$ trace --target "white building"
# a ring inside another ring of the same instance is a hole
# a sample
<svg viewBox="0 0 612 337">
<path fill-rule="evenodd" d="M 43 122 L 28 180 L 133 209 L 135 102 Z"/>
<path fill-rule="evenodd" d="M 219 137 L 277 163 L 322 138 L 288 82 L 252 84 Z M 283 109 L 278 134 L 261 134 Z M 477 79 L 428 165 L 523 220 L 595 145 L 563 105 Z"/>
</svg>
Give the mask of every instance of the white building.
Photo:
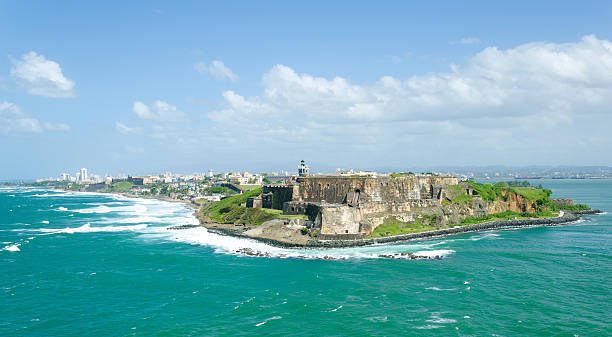
<svg viewBox="0 0 612 337">
<path fill-rule="evenodd" d="M 86 168 L 81 168 L 80 173 L 80 179 L 78 179 L 82 182 L 88 181 L 88 177 L 87 170 Z"/>
<path fill-rule="evenodd" d="M 213 171 L 211 168 L 208 172 L 207 176 L 210 178 L 213 178 L 214 174 L 213 175 Z"/>
</svg>

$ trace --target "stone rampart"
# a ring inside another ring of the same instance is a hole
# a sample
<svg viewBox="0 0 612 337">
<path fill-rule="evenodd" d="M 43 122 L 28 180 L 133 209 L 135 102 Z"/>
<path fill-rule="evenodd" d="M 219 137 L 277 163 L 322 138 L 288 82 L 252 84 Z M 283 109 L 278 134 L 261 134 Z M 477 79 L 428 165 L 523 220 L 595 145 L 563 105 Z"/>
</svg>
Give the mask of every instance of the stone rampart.
<svg viewBox="0 0 612 337">
<path fill-rule="evenodd" d="M 456 185 L 458 181 L 457 177 L 437 175 L 407 175 L 396 177 L 352 177 L 330 176 L 315 176 L 300 178 L 297 183 L 297 187 L 292 200 L 319 202 L 323 201 L 333 203 L 350 203 L 356 201 L 360 203 L 367 202 L 405 202 L 411 200 L 440 198 L 442 186 L 447 185 Z"/>
<path fill-rule="evenodd" d="M 348 234 L 358 234 L 360 230 L 360 226 L 361 216 L 358 208 L 342 205 L 332 206 L 328 205 L 320 208 L 320 212 L 315 221 L 315 227 L 319 227 L 321 231 L 321 234 L 327 235 Z"/>
<path fill-rule="evenodd" d="M 285 202 L 291 201 L 293 197 L 294 187 L 293 185 L 264 185 L 262 191 L 262 208 L 277 209 L 282 210 Z"/>
</svg>

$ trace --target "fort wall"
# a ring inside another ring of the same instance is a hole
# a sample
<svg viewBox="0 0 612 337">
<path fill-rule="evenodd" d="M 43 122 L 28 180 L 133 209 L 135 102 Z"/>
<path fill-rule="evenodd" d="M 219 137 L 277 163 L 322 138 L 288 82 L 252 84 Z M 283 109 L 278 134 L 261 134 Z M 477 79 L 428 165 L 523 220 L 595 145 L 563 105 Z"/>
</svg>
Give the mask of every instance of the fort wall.
<svg viewBox="0 0 612 337">
<path fill-rule="evenodd" d="M 405 202 L 411 200 L 440 198 L 442 187 L 446 185 L 458 185 L 458 178 L 453 176 L 407 175 L 398 177 L 341 177 L 337 176 L 307 177 L 298 179 L 296 192 L 293 196 L 293 200 L 302 201 L 338 203 L 350 203 L 356 200 L 360 203 L 367 202 Z"/>
</svg>

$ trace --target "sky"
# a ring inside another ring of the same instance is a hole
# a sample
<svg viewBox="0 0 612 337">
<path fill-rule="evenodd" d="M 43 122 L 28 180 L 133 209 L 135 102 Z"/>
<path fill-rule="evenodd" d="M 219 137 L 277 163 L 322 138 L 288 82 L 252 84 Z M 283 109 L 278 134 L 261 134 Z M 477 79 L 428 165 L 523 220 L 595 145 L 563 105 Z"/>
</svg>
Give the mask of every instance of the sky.
<svg viewBox="0 0 612 337">
<path fill-rule="evenodd" d="M 612 1 L 520 1 L 512 2 L 472 1 L 466 4 L 454 1 L 317 1 L 299 2 L 275 1 L 171 2 L 141 1 L 2 1 L 0 10 L 0 179 L 27 179 L 73 173 L 83 166 L 98 174 L 152 174 L 168 171 L 185 173 L 235 170 L 255 172 L 295 171 L 300 159 L 306 160 L 315 172 L 330 172 L 336 168 L 409 170 L 416 167 L 483 165 L 612 165 Z"/>
</svg>

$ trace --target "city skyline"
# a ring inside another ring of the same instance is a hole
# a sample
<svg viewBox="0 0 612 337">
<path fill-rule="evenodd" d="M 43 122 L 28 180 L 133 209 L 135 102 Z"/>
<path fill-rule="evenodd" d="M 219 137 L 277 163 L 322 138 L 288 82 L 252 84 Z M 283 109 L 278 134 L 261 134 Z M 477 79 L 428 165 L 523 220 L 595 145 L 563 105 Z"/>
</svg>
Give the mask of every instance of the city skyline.
<svg viewBox="0 0 612 337">
<path fill-rule="evenodd" d="M 0 171 L 0 180 L 27 179 L 56 175 L 70 168 L 88 167 L 92 172 L 145 174 L 169 170 L 174 172 L 223 171 L 238 169 L 266 172 L 291 168 L 304 157 L 320 172 L 331 172 L 337 167 L 371 170 L 448 166 L 529 165 L 612 166 L 608 154 L 612 144 L 610 111 L 612 92 L 612 29 L 608 22 L 612 7 L 609 2 L 514 4 L 474 3 L 468 6 L 453 3 L 421 4 L 393 2 L 393 6 L 343 2 L 313 6 L 270 2 L 264 5 L 243 3 L 207 4 L 185 2 L 177 6 L 142 2 L 57 4 L 8 1 L 0 4 L 0 30 L 8 32 L 0 37 L 0 154 L 12 162 Z"/>
</svg>

